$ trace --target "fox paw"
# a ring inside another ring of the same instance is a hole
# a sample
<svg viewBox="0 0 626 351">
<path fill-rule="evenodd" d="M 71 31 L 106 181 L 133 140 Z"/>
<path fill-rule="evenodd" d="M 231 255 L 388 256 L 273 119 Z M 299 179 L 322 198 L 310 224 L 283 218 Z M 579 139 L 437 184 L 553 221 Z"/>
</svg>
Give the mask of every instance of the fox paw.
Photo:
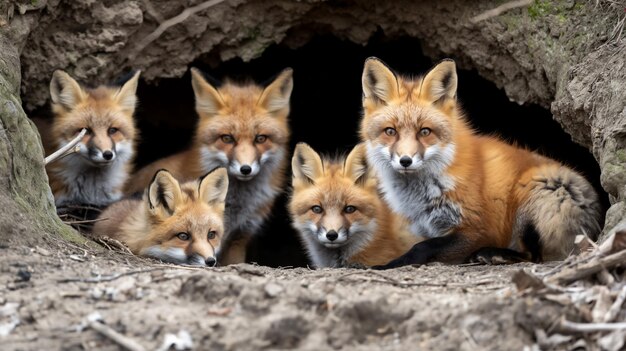
<svg viewBox="0 0 626 351">
<path fill-rule="evenodd" d="M 345 265 L 344 268 L 357 269 L 368 269 L 369 267 L 364 265 L 360 263 L 349 263 Z"/>
<path fill-rule="evenodd" d="M 471 263 L 477 263 L 489 265 L 495 265 L 510 264 L 528 261 L 525 255 L 516 251 L 508 249 L 494 248 L 484 248 L 479 250 L 470 256 L 467 261 Z"/>
</svg>

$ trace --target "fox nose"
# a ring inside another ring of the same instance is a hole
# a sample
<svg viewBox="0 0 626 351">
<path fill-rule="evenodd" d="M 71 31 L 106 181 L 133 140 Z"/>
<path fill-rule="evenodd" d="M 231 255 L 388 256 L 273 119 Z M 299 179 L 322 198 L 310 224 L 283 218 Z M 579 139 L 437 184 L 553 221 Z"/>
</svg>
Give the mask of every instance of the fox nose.
<svg viewBox="0 0 626 351">
<path fill-rule="evenodd" d="M 114 156 L 112 151 L 108 150 L 105 150 L 102 155 L 105 160 L 110 161 L 113 157 Z"/>
<path fill-rule="evenodd" d="M 214 267 L 216 264 L 216 259 L 213 257 L 209 257 L 205 260 L 205 264 L 210 267 Z"/>
<path fill-rule="evenodd" d="M 249 165 L 244 165 L 240 167 L 240 172 L 244 175 L 249 175 L 251 173 L 252 169 Z"/>
<path fill-rule="evenodd" d="M 333 241 L 337 239 L 338 237 L 338 233 L 334 230 L 330 230 L 326 235 L 327 239 L 331 241 Z"/>
<path fill-rule="evenodd" d="M 399 161 L 402 166 L 406 168 L 407 167 L 409 167 L 412 163 L 412 158 L 411 158 L 407 156 L 402 156 Z"/>
</svg>

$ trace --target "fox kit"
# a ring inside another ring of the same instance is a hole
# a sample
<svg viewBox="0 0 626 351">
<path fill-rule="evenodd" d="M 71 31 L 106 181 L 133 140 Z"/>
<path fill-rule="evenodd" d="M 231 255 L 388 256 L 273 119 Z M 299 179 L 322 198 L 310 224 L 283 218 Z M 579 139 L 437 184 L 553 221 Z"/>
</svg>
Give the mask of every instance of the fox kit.
<svg viewBox="0 0 626 351">
<path fill-rule="evenodd" d="M 167 170 L 160 170 L 155 174 L 142 199 L 126 199 L 109 206 L 100 216 L 93 229 L 94 235 L 107 236 L 124 242 L 135 255 L 150 257 L 177 264 L 215 266 L 216 258 L 224 232 L 223 218 L 226 194 L 228 187 L 228 177 L 224 168 L 219 168 L 197 180 L 188 182 L 181 185 Z"/>
<path fill-rule="evenodd" d="M 357 145 L 345 159 L 322 159 L 314 150 L 304 143 L 300 143 L 296 147 L 292 161 L 293 177 L 293 192 L 289 208 L 293 223 L 299 233 L 302 240 L 315 267 L 341 267 L 353 264 L 369 266 L 384 264 L 406 252 L 418 240 L 406 228 L 406 224 L 403 218 L 393 214 L 379 196 L 376 180 L 366 167 L 365 150 L 364 145 Z"/>
<path fill-rule="evenodd" d="M 377 58 L 366 60 L 362 79 L 364 95 L 363 101 L 364 113 L 360 131 L 362 140 L 366 143 L 368 161 L 376 169 L 385 199 L 392 209 L 408 218 L 413 232 L 430 238 L 417 244 L 403 256 L 389 263 L 385 268 L 436 261 L 456 263 L 475 253 L 485 262 L 510 255 L 509 259 L 530 259 L 534 261 L 562 259 L 572 251 L 575 235 L 584 233 L 594 239 L 600 230 L 600 207 L 597 195 L 590 184 L 579 174 L 557 162 L 530 151 L 509 145 L 493 137 L 476 135 L 468 125 L 456 100 L 457 81 L 456 68 L 453 60 L 443 60 L 422 78 L 414 79 L 399 77 Z"/>
<path fill-rule="evenodd" d="M 133 77 L 120 87 L 101 86 L 94 89 L 83 88 L 65 72 L 59 70 L 54 72 L 50 85 L 52 109 L 54 116 L 50 130 L 41 130 L 42 134 L 49 133 L 48 137 L 54 149 L 61 148 L 77 136 L 83 128 L 88 131 L 78 144 L 80 151 L 69 155 L 49 165 L 47 169 L 51 187 L 57 207 L 69 204 L 86 204 L 98 206 L 104 206 L 120 199 L 123 192 L 123 186 L 128 176 L 134 154 L 134 143 L 136 132 L 133 117 L 137 100 L 136 91 L 140 72 L 135 73 Z"/>
<path fill-rule="evenodd" d="M 216 167 L 227 167 L 230 182 L 226 204 L 226 234 L 224 252 L 219 261 L 225 264 L 245 262 L 246 246 L 251 236 L 257 232 L 269 214 L 276 198 L 282 192 L 289 134 L 288 120 L 290 95 L 293 85 L 291 69 L 286 69 L 267 87 L 263 88 L 253 84 L 239 85 L 228 82 L 218 89 L 208 83 L 199 70 L 192 68 L 192 82 L 199 119 L 193 145 L 189 150 L 163 159 L 145 167 L 135 175 L 127 188 L 127 193 L 132 193 L 143 188 L 157 169 L 166 168 L 179 180 L 193 179 Z"/>
</svg>

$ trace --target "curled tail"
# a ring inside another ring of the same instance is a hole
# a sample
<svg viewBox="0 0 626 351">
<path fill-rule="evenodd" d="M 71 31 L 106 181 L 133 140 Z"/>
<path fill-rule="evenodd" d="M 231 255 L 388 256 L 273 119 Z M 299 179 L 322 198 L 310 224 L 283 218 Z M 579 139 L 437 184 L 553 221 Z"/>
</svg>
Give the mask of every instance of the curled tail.
<svg viewBox="0 0 626 351">
<path fill-rule="evenodd" d="M 601 230 L 601 207 L 596 192 L 588 181 L 578 173 L 564 166 L 558 165 L 548 165 L 530 170 L 522 178 L 518 185 L 518 191 L 521 201 L 513 231 L 514 249 L 521 249 L 532 254 L 534 261 L 553 260 L 560 260 L 565 258 L 573 251 L 575 235 L 584 234 L 595 240 Z"/>
</svg>

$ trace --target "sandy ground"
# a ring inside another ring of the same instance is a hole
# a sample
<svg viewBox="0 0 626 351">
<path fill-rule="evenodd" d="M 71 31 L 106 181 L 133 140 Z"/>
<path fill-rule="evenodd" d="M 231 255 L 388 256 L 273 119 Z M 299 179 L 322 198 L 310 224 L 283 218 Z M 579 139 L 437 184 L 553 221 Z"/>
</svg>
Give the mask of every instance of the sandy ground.
<svg viewBox="0 0 626 351">
<path fill-rule="evenodd" d="M 420 349 L 452 350 L 501 349 L 521 350 L 534 343 L 532 337 L 516 323 L 516 316 L 525 309 L 523 298 L 519 298 L 511 279 L 512 274 L 523 268 L 532 268 L 531 264 L 503 266 L 458 266 L 432 265 L 384 271 L 341 269 L 312 270 L 308 269 L 277 269 L 246 264 L 210 269 L 196 269 L 166 265 L 120 253 L 71 247 L 47 246 L 38 247 L 0 247 L 0 342 L 2 350 L 119 350 L 119 343 L 95 330 L 90 319 L 149 351 L 177 342 L 171 349 L 195 349 L 228 350 L 290 349 L 319 350 L 399 350 Z"/>
</svg>

